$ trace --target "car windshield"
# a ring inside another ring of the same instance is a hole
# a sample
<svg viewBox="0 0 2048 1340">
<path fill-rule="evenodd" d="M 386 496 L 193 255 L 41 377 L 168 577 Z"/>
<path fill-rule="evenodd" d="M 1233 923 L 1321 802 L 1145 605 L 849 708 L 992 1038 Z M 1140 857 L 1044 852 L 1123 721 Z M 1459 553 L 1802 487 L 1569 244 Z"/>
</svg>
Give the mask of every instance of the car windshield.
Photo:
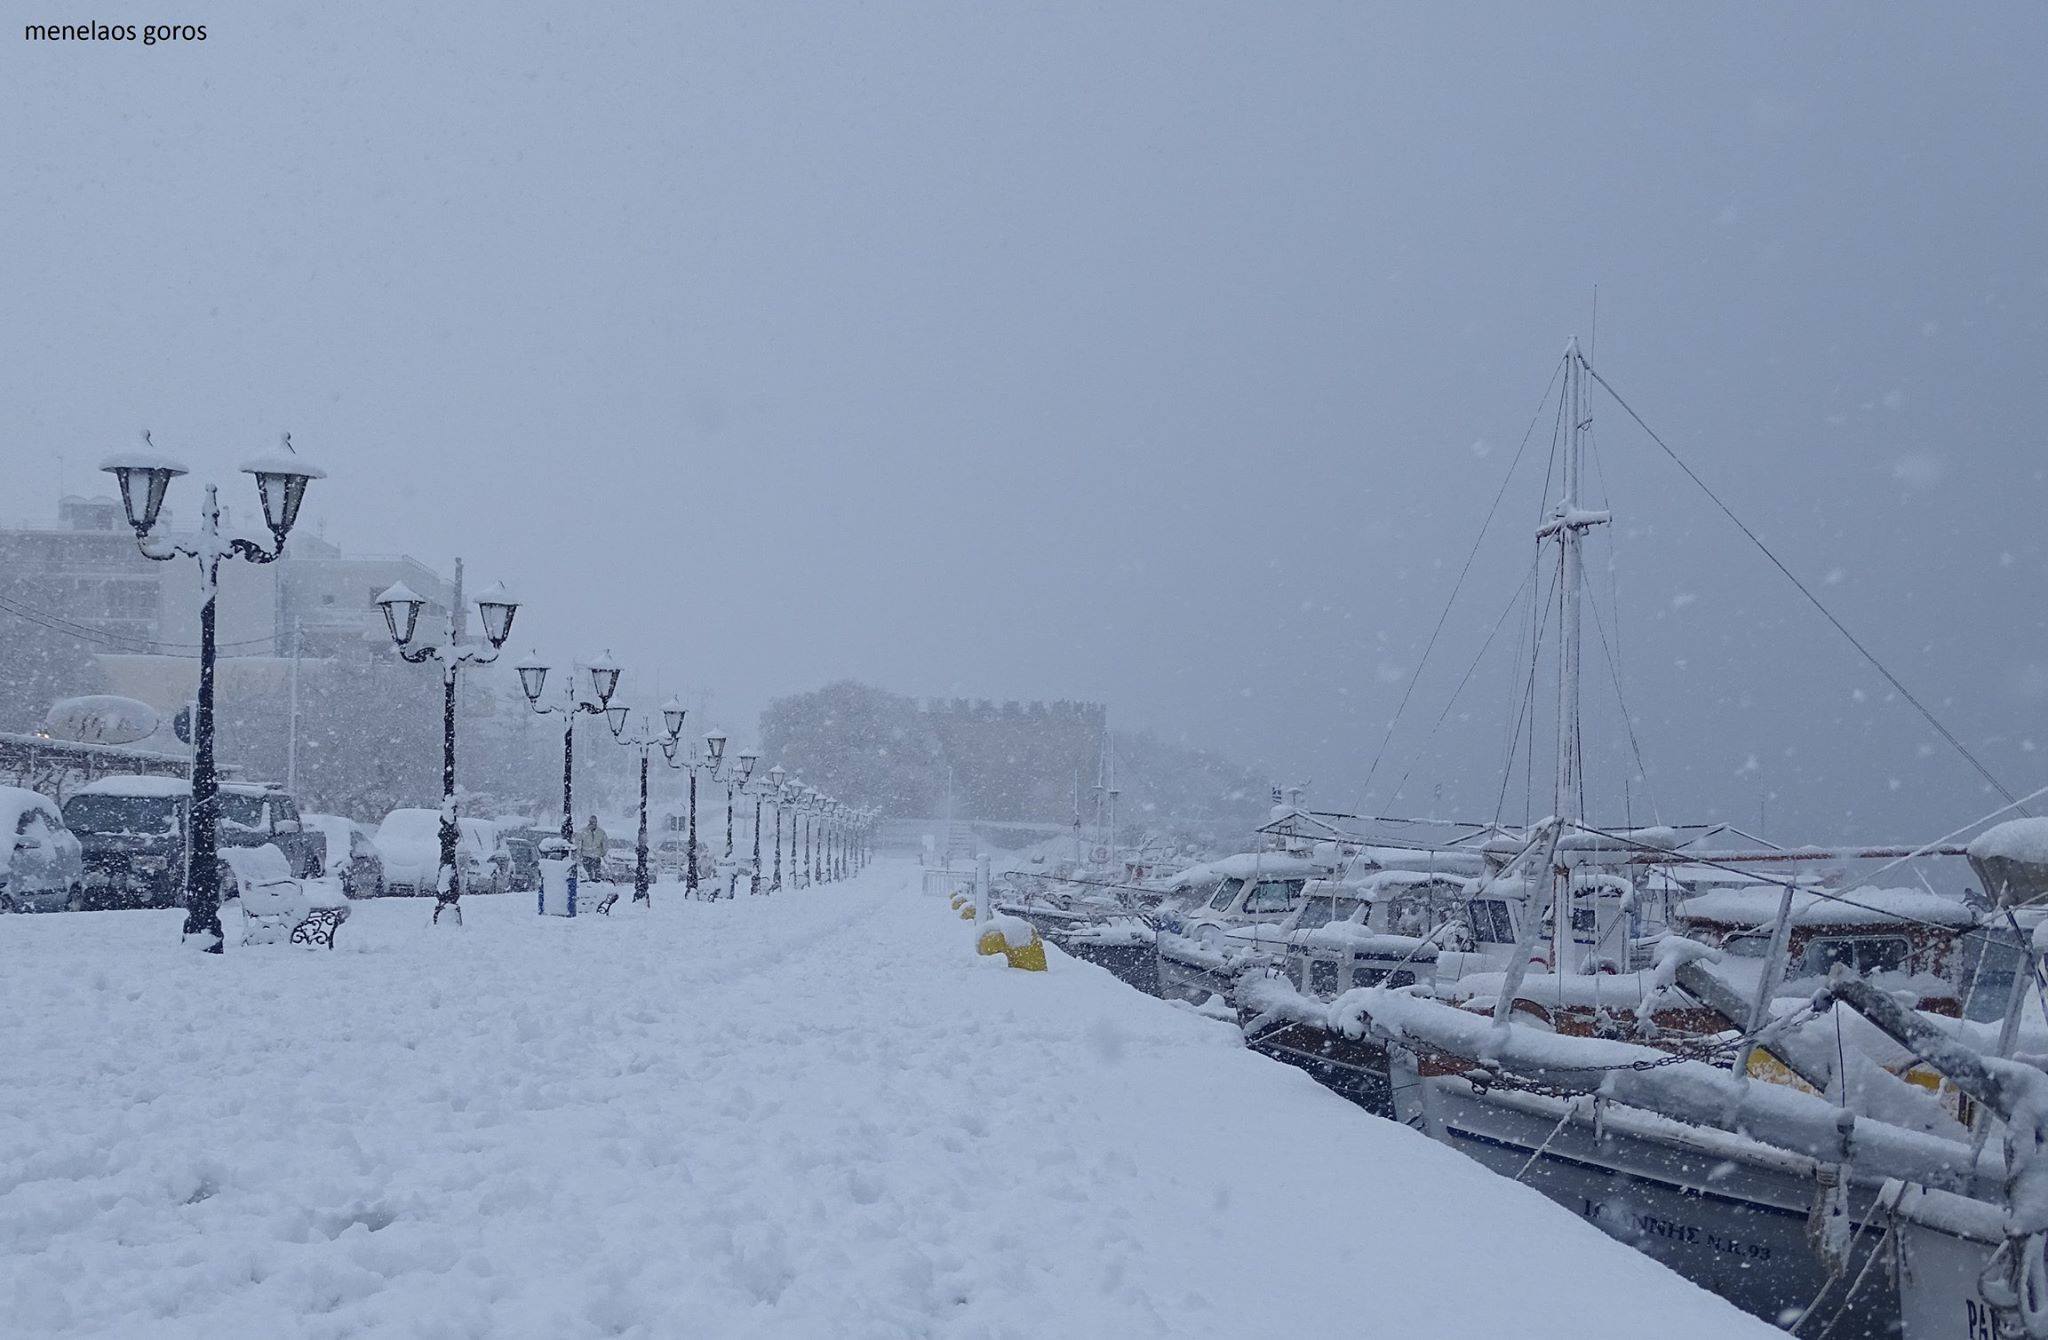
<svg viewBox="0 0 2048 1340">
<path fill-rule="evenodd" d="M 130 796 L 114 794 L 79 794 L 66 801 L 63 810 L 66 826 L 75 832 L 104 833 L 162 834 L 176 831 L 176 799 L 170 796 Z"/>
</svg>

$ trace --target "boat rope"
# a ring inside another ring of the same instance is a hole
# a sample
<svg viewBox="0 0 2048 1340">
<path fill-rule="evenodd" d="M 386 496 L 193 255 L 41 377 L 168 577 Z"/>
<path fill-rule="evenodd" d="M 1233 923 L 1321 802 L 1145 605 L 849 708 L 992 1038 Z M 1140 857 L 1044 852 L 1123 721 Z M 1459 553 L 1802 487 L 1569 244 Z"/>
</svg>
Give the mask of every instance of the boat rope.
<svg viewBox="0 0 2048 1340">
<path fill-rule="evenodd" d="M 1399 799 L 1417 764 L 1426 755 L 1437 734 L 1506 622 L 1520 604 L 1524 593 L 1532 588 L 1535 574 L 1534 568 L 1517 588 L 1466 670 L 1408 766 L 1389 799 Z"/>
<path fill-rule="evenodd" d="M 1626 834 L 1607 831 L 1577 820 L 1572 826 L 1643 852 L 1670 854 L 1673 864 L 1695 865 L 1741 875 L 1757 883 L 1785 889 L 1882 917 L 1945 934 L 1952 933 L 1956 928 L 1907 914 L 1870 905 L 1814 885 L 1802 885 L 1792 876 L 1778 877 L 1767 871 L 1742 870 L 1728 864 L 1714 861 L 1709 854 L 1672 852 L 1668 849 L 1641 842 Z M 1776 924 L 1774 919 L 1750 928 L 1753 933 L 1769 932 Z M 1910 857 L 1900 857 L 1873 874 L 1873 878 Z M 2038 796 L 2048 792 L 2048 786 L 2032 794 Z"/>
<path fill-rule="evenodd" d="M 1707 484 L 1675 450 L 1659 436 L 1597 370 L 1586 364 L 1584 370 L 1598 382 L 1625 412 L 1794 587 L 1923 718 L 1999 795 L 2031 817 L 2031 813 L 1967 746 L 1883 663 L 1813 592 Z"/>
<path fill-rule="evenodd" d="M 1523 815 L 1524 827 L 1528 826 L 1532 801 L 1534 741 L 1533 709 L 1537 671 L 1549 623 L 1541 617 L 1553 598 L 1555 581 L 1539 603 L 1531 603 L 1532 628 L 1529 644 L 1528 676 L 1517 686 L 1521 689 L 1517 711 L 1512 724 L 1508 752 L 1492 823 L 1497 827 L 1501 824 L 1517 751 L 1523 752 L 1525 767 L 1525 802 Z M 1521 749 L 1526 724 L 1530 740 L 1525 751 Z M 1532 562 L 1532 576 L 1540 565 Z"/>
<path fill-rule="evenodd" d="M 1543 410 L 1565 366 L 1561 359 L 1555 368 L 1519 445 L 1502 480 L 1436 623 L 1387 726 L 1360 790 L 1361 796 L 1369 792 L 1372 780 L 1448 618 L 1528 445 Z"/>
<path fill-rule="evenodd" d="M 1610 673 L 1627 736 L 1638 774 L 1642 779 L 1650 802 L 1652 822 L 1661 822 L 1661 814 L 1635 727 L 1635 720 L 1626 702 L 1618 654 L 1619 636 L 1619 613 L 1617 608 L 1615 646 L 1610 646 L 1597 603 L 1590 600 L 1585 604 L 1591 615 Z"/>
<path fill-rule="evenodd" d="M 1519 1184 L 1552 1143 L 1571 1121 L 1578 1107 L 1578 1100 L 1574 1098 L 1566 1102 L 1564 1114 L 1543 1141 L 1529 1156 L 1512 1180 Z"/>
<path fill-rule="evenodd" d="M 1906 1187 L 1902 1184 L 1890 1205 L 1874 1205 L 1870 1216 L 1857 1229 L 1848 1246 L 1848 1255 L 1852 1259 L 1857 1244 L 1875 1223 L 1879 1212 L 1883 1212 L 1885 1225 L 1879 1238 L 1873 1243 L 1863 1265 L 1840 1300 L 1829 1314 L 1828 1324 L 1813 1340 L 1826 1340 L 1849 1312 L 1849 1307 L 1888 1241 L 1897 1251 L 1896 1222 L 1895 1214 L 1898 1202 Z M 1838 1271 L 1827 1278 L 1812 1301 L 1788 1329 L 1795 1336 L 1821 1303 L 1828 1291 L 1841 1277 Z"/>
</svg>

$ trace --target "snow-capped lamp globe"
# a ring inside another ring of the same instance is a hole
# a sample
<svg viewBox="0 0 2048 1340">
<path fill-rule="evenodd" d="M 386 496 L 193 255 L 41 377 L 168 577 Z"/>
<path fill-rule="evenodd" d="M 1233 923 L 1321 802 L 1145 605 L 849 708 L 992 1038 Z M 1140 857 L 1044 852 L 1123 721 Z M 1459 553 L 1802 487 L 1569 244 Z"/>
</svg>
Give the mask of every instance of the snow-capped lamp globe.
<svg viewBox="0 0 2048 1340">
<path fill-rule="evenodd" d="M 519 604 L 502 582 L 495 582 L 477 595 L 476 602 L 486 637 L 494 648 L 501 649 L 509 637 Z"/>
<path fill-rule="evenodd" d="M 127 520 L 139 540 L 145 538 L 159 519 L 170 482 L 173 478 L 188 473 L 185 467 L 171 457 L 155 451 L 148 432 L 143 432 L 143 450 L 115 454 L 106 458 L 100 467 L 103 471 L 114 474 L 117 480 Z"/>
<path fill-rule="evenodd" d="M 706 734 L 705 743 L 709 763 L 714 770 L 721 765 L 727 741 L 726 736 L 715 734 Z"/>
<path fill-rule="evenodd" d="M 395 583 L 378 596 L 374 602 L 382 612 L 390 636 L 396 646 L 403 648 L 410 644 L 415 635 L 420 614 L 426 602 L 401 581 Z"/>
<path fill-rule="evenodd" d="M 758 753 L 742 753 L 738 756 L 736 776 L 740 786 L 746 786 L 758 761 Z"/>
<path fill-rule="evenodd" d="M 779 796 L 783 792 L 786 775 L 786 771 L 779 764 L 769 770 L 767 776 L 774 793 Z"/>
<path fill-rule="evenodd" d="M 663 704 L 661 711 L 665 733 L 667 737 L 666 751 L 672 758 L 674 743 L 679 738 L 687 713 L 686 709 L 676 698 L 672 697 Z"/>
<path fill-rule="evenodd" d="M 622 738 L 629 711 L 628 707 L 622 704 L 610 704 L 604 709 L 607 723 L 615 739 Z"/>
<path fill-rule="evenodd" d="M 519 677 L 522 691 L 531 705 L 538 705 L 550 667 L 539 659 L 536 653 L 530 653 L 529 657 L 518 663 L 515 667 Z"/>
<path fill-rule="evenodd" d="M 255 477 L 266 525 L 281 548 L 299 513 L 307 484 L 313 479 L 324 478 L 324 471 L 300 458 L 292 446 L 289 432 L 282 435 L 281 450 L 246 461 L 240 468 Z"/>
<path fill-rule="evenodd" d="M 608 650 L 603 655 L 587 665 L 593 695 L 601 707 L 608 707 L 619 681 L 621 669 Z"/>
</svg>

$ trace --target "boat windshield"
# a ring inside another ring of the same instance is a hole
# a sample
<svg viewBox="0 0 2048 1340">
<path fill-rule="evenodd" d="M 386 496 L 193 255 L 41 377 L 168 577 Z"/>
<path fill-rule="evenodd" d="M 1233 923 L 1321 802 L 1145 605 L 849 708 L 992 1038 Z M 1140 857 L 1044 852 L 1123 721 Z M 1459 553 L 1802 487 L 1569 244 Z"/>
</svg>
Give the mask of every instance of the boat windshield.
<svg viewBox="0 0 2048 1340">
<path fill-rule="evenodd" d="M 1264 881 L 1254 886 L 1247 898 L 1245 909 L 1247 913 L 1271 913 L 1288 911 L 1292 906 L 1294 899 L 1303 886 L 1301 881 Z"/>
<path fill-rule="evenodd" d="M 1211 909 L 1219 911 L 1226 910 L 1235 900 L 1245 883 L 1243 879 L 1232 877 L 1224 879 L 1209 904 Z"/>
<path fill-rule="evenodd" d="M 1861 975 L 1877 972 L 1897 972 L 1907 970 L 1910 958 L 1911 943 L 1903 937 L 1858 937 L 1814 939 L 1807 944 L 1801 957 L 1801 970 L 1804 975 L 1824 976 L 1838 963 Z"/>
<path fill-rule="evenodd" d="M 1296 930 L 1312 930 L 1326 925 L 1336 919 L 1337 903 L 1335 898 L 1318 897 L 1310 900 L 1303 906 L 1296 924 Z"/>
<path fill-rule="evenodd" d="M 2021 973 L 2023 958 L 2021 946 L 2011 932 L 2001 927 L 1971 932 L 1962 939 L 1962 958 L 1968 982 L 1963 1017 L 1979 1023 L 2001 1020 L 2008 1007 L 2015 978 Z"/>
</svg>

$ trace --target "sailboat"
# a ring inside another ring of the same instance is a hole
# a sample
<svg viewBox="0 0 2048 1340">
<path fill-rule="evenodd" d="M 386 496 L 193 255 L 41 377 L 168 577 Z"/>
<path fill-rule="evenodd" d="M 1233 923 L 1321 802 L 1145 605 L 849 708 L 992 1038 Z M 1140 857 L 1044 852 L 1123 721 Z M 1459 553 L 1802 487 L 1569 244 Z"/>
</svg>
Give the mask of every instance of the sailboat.
<svg viewBox="0 0 2048 1340">
<path fill-rule="evenodd" d="M 1589 365 L 1574 341 L 1565 353 L 1561 413 L 1569 429 L 1559 493 L 1536 533 L 1554 565 L 1557 599 L 1555 752 L 1550 817 L 1483 842 L 1489 866 L 1462 889 L 1466 910 L 1445 915 L 1429 979 L 1407 988 L 1356 970 L 1334 997 L 1311 978 L 1313 962 L 1241 982 L 1236 999 L 1250 1045 L 1301 1065 L 1330 1086 L 1522 1182 L 1727 1299 L 1773 1322 L 1825 1316 L 1837 1337 L 1894 1335 L 1900 1314 L 1899 1283 L 1872 1258 L 1903 1184 L 1966 1198 L 1996 1175 L 1970 1140 L 1958 1094 L 1918 1088 L 1804 1014 L 1777 1013 L 1794 947 L 1833 946 L 1822 968 L 1939 979 L 1977 917 L 1957 900 L 1894 890 L 1836 890 L 1792 872 L 1802 862 L 1961 853 L 1959 848 L 1702 849 L 1672 833 L 1598 824 L 1582 812 L 1584 752 L 1579 736 L 1585 541 L 1614 517 L 1582 504 Z M 1481 904 L 1497 902 L 1514 942 L 1483 971 L 1447 942 L 1496 924 Z M 1741 895 L 1686 888 L 1683 867 L 1758 872 Z M 1646 894 L 1665 925 L 1645 935 Z"/>
</svg>

